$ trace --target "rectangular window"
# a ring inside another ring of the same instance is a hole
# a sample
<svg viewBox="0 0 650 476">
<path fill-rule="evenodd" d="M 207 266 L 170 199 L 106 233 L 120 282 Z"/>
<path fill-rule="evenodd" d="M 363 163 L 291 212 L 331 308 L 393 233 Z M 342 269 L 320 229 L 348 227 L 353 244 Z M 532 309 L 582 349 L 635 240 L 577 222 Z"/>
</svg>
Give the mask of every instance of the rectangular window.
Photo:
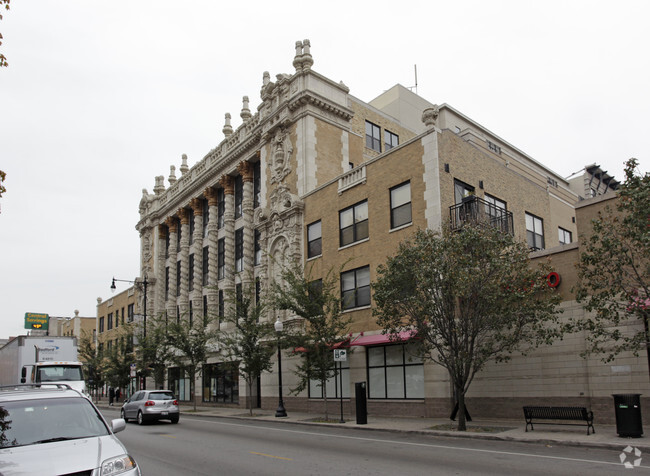
<svg viewBox="0 0 650 476">
<path fill-rule="evenodd" d="M 463 182 L 455 179 L 454 182 L 454 192 L 455 204 L 459 204 L 462 203 L 464 198 L 470 197 L 474 195 L 475 189 L 474 187 Z"/>
<path fill-rule="evenodd" d="M 308 258 L 322 255 L 322 245 L 321 224 L 320 220 L 311 224 L 307 226 L 308 250 Z"/>
<path fill-rule="evenodd" d="M 209 270 L 209 247 L 207 246 L 202 249 L 202 286 L 208 286 Z"/>
<path fill-rule="evenodd" d="M 104 325 L 105 319 L 104 317 L 100 317 L 99 320 L 99 333 L 103 333 L 104 331 Z"/>
<path fill-rule="evenodd" d="M 206 318 L 208 315 L 208 299 L 207 295 L 204 295 L 202 300 L 203 306 L 203 317 Z M 206 322 L 204 318 L 204 326 Z"/>
<path fill-rule="evenodd" d="M 366 147 L 381 153 L 381 134 L 380 127 L 368 121 L 365 122 L 366 136 Z"/>
<path fill-rule="evenodd" d="M 350 398 L 350 373 L 349 360 L 344 362 L 335 362 L 335 368 L 331 368 L 332 376 L 326 382 L 326 389 L 328 398 Z M 310 379 L 309 384 L 309 398 L 315 398 L 320 399 L 324 397 L 320 380 Z M 342 367 L 340 376 L 338 375 L 339 369 L 339 365 Z M 342 381 L 342 396 L 341 393 L 341 379 Z"/>
<path fill-rule="evenodd" d="M 193 303 L 191 299 L 189 302 L 189 327 L 192 328 L 193 326 Z"/>
<path fill-rule="evenodd" d="M 368 204 L 366 200 L 353 206 L 339 212 L 340 224 L 340 246 L 345 246 L 352 243 L 368 238 Z"/>
<path fill-rule="evenodd" d="M 189 291 L 193 291 L 194 281 L 194 254 L 190 254 L 189 256 L 188 271 L 189 286 L 188 287 Z"/>
<path fill-rule="evenodd" d="M 190 245 L 192 245 L 194 240 L 195 221 L 195 217 L 192 209 L 188 209 L 187 212 L 189 216 L 189 233 L 188 240 Z"/>
<path fill-rule="evenodd" d="M 235 207 L 235 219 L 241 217 L 243 212 L 243 178 L 240 174 L 234 179 Z"/>
<path fill-rule="evenodd" d="M 256 266 L 261 264 L 262 256 L 262 252 L 260 240 L 261 238 L 261 233 L 259 230 L 255 230 L 254 235 L 254 247 L 255 251 L 254 258 L 254 265 Z"/>
<path fill-rule="evenodd" d="M 181 247 L 181 236 L 182 228 L 181 223 L 179 218 L 175 219 L 176 223 L 176 231 L 177 229 L 176 238 L 176 251 L 179 252 Z"/>
<path fill-rule="evenodd" d="M 170 238 L 170 231 L 168 227 L 165 227 L 166 232 L 165 237 L 165 258 L 169 258 Z"/>
<path fill-rule="evenodd" d="M 502 227 L 501 226 L 507 218 L 507 203 L 495 197 L 488 194 L 485 194 L 484 198 L 485 202 L 485 212 L 489 219 L 491 225 Z"/>
<path fill-rule="evenodd" d="M 398 135 L 391 132 L 387 130 L 384 130 L 384 143 L 385 149 L 386 151 L 395 147 L 399 145 L 399 139 Z"/>
<path fill-rule="evenodd" d="M 113 327 L 113 314 L 111 313 L 108 314 L 107 323 L 107 330 L 111 330 Z"/>
<path fill-rule="evenodd" d="M 569 231 L 560 227 L 558 229 L 559 239 L 559 243 L 562 244 L 567 244 L 572 242 L 572 232 Z"/>
<path fill-rule="evenodd" d="M 223 238 L 218 240 L 217 253 L 217 272 L 219 281 L 225 277 L 225 239 Z"/>
<path fill-rule="evenodd" d="M 528 213 L 525 214 L 526 221 L 527 239 L 528 245 L 531 250 L 540 250 L 544 249 L 544 241 L 543 220 L 538 217 Z"/>
<path fill-rule="evenodd" d="M 203 220 L 202 222 L 203 230 L 203 238 L 207 238 L 208 234 L 209 214 L 209 205 L 208 200 L 203 199 L 202 204 L 203 213 L 202 211 Z"/>
<path fill-rule="evenodd" d="M 261 202 L 261 162 L 258 161 L 253 164 L 253 197 L 254 203 L 253 205 L 255 209 L 259 207 Z"/>
<path fill-rule="evenodd" d="M 390 189 L 391 224 L 391 228 L 396 228 L 411 223 L 412 219 L 410 182 L 407 182 Z"/>
<path fill-rule="evenodd" d="M 219 318 L 223 318 L 225 314 L 225 307 L 224 292 L 223 290 L 219 290 L 218 295 L 218 316 Z"/>
<path fill-rule="evenodd" d="M 423 362 L 417 351 L 414 344 L 394 344 L 392 345 L 372 347 L 367 348 L 368 390 L 369 399 L 424 399 L 424 387 Z"/>
<path fill-rule="evenodd" d="M 365 266 L 341 274 L 341 285 L 342 309 L 347 310 L 370 305 L 370 275 L 369 266 Z"/>
<path fill-rule="evenodd" d="M 116 310 L 115 313 L 115 328 L 118 328 L 119 326 L 119 321 L 120 317 L 119 310 Z"/>
<path fill-rule="evenodd" d="M 181 263 L 182 262 L 178 261 L 176 267 L 176 295 L 178 298 L 181 294 Z"/>
<path fill-rule="evenodd" d="M 165 270 L 165 300 L 168 300 L 169 298 L 169 290 L 170 280 L 169 271 L 169 267 L 166 267 Z"/>
<path fill-rule="evenodd" d="M 240 273 L 243 269 L 244 256 L 244 243 L 243 228 L 235 230 L 235 271 Z"/>
<path fill-rule="evenodd" d="M 134 304 L 128 304 L 127 310 L 128 316 L 128 322 L 133 322 L 134 318 Z"/>
<path fill-rule="evenodd" d="M 225 193 L 223 188 L 217 188 L 217 228 L 220 229 L 224 227 L 225 205 Z"/>
<path fill-rule="evenodd" d="M 255 303 L 258 307 L 261 303 L 261 281 L 259 277 L 255 277 Z"/>
</svg>

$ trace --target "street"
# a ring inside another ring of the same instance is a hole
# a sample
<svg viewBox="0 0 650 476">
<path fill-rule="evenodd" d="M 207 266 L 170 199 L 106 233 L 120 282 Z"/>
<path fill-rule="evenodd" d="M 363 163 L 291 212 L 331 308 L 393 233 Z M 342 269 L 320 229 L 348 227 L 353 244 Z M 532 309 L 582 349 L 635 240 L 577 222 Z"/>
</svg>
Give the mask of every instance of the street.
<svg viewBox="0 0 650 476">
<path fill-rule="evenodd" d="M 436 473 L 444 475 L 529 474 L 611 475 L 628 471 L 620 461 L 621 452 L 610 449 L 599 449 L 473 439 L 436 437 L 413 434 L 338 428 L 236 419 L 196 417 L 184 414 L 177 425 L 165 422 L 141 426 L 131 422 L 118 436 L 138 462 L 144 474 L 171 475 L 215 475 L 285 474 L 415 475 Z M 107 419 L 119 417 L 118 408 L 102 410 Z M 626 474 L 647 473 L 650 465 L 646 463 Z"/>
</svg>

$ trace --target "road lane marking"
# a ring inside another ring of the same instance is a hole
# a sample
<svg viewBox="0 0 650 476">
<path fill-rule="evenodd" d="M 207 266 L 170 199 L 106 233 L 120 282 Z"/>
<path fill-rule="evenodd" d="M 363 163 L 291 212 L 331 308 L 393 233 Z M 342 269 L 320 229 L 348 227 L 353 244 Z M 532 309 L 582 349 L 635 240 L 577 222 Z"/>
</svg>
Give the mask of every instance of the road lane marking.
<svg viewBox="0 0 650 476">
<path fill-rule="evenodd" d="M 292 458 L 283 457 L 277 456 L 261 453 L 251 451 L 248 453 L 255 455 L 257 455 L 271 458 L 276 459 L 291 461 L 293 461 Z"/>
<path fill-rule="evenodd" d="M 192 418 L 193 421 L 223 425 L 257 429 L 269 430 L 279 432 L 325 437 L 340 439 L 346 439 L 370 442 L 376 442 L 380 443 L 433 448 L 460 451 L 525 457 L 545 459 L 575 462 L 601 464 L 616 466 L 622 466 L 621 462 L 614 462 L 555 456 L 494 450 L 480 449 L 468 447 L 462 447 L 424 443 L 418 443 L 393 440 L 389 440 L 342 435 L 332 435 L 324 433 L 320 433 L 252 425 L 233 423 L 229 423 L 221 421 L 196 419 Z M 650 467 L 645 465 L 640 468 L 650 468 Z M 376 431 L 382 431 L 380 428 Z"/>
</svg>

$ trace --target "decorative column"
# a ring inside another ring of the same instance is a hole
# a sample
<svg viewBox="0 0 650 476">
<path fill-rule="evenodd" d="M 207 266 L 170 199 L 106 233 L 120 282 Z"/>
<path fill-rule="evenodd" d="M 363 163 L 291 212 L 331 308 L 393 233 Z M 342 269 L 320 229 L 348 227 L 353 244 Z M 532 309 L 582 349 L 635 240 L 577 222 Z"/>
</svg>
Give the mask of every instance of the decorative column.
<svg viewBox="0 0 650 476">
<path fill-rule="evenodd" d="M 158 226 L 158 244 L 156 247 L 156 259 L 158 262 L 156 279 L 157 279 L 155 287 L 156 291 L 155 295 L 154 310 L 152 314 L 155 317 L 159 316 L 166 308 L 165 303 L 165 275 L 166 253 L 166 245 L 168 233 L 168 229 L 163 223 Z"/>
<path fill-rule="evenodd" d="M 179 306 L 181 317 L 186 318 L 189 311 L 189 299 L 188 297 L 189 291 L 189 226 L 190 214 L 188 210 L 184 208 L 180 208 L 177 213 L 180 219 L 181 225 L 179 262 L 180 262 L 180 293 Z"/>
<path fill-rule="evenodd" d="M 224 190 L 225 209 L 224 216 L 225 259 L 225 275 L 222 288 L 226 297 L 234 293 L 235 285 L 234 265 L 235 257 L 235 249 L 234 237 L 235 231 L 234 227 L 235 223 L 234 212 L 234 179 L 228 175 L 223 175 L 220 180 L 220 184 Z M 225 312 L 232 312 L 227 310 Z"/>
<path fill-rule="evenodd" d="M 169 319 L 175 319 L 176 317 L 177 289 L 179 284 L 177 281 L 177 258 L 178 252 L 177 245 L 178 221 L 175 216 L 166 218 L 166 222 L 169 232 L 169 281 L 168 298 L 166 302 L 167 315 Z"/>
<path fill-rule="evenodd" d="M 244 220 L 244 228 L 243 232 L 244 244 L 244 272 L 242 275 L 242 281 L 245 288 L 254 278 L 254 233 L 253 214 L 254 210 L 253 193 L 253 168 L 250 163 L 243 161 L 238 166 L 238 172 L 242 175 L 243 187 L 242 215 Z"/>
<path fill-rule="evenodd" d="M 208 290 L 207 294 L 208 298 L 208 312 L 210 316 L 216 316 L 218 313 L 218 276 L 217 272 L 218 220 L 218 198 L 217 191 L 213 188 L 209 187 L 205 189 L 204 194 L 208 201 L 209 209 L 208 234 Z"/>
<path fill-rule="evenodd" d="M 192 300 L 192 306 L 195 316 L 198 317 L 203 315 L 203 251 L 203 201 L 198 198 L 194 198 L 189 202 L 194 214 L 193 255 L 194 253 L 194 278 Z"/>
</svg>

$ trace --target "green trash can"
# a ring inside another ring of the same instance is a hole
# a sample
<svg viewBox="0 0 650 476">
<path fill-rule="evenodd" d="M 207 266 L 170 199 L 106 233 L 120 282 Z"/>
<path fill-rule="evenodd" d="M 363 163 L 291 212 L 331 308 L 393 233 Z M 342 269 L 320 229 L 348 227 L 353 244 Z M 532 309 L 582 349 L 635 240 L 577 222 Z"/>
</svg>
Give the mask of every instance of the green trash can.
<svg viewBox="0 0 650 476">
<path fill-rule="evenodd" d="M 617 434 L 621 437 L 626 437 L 639 438 L 643 435 L 641 411 L 640 398 L 640 394 L 614 394 L 615 411 Z"/>
</svg>

